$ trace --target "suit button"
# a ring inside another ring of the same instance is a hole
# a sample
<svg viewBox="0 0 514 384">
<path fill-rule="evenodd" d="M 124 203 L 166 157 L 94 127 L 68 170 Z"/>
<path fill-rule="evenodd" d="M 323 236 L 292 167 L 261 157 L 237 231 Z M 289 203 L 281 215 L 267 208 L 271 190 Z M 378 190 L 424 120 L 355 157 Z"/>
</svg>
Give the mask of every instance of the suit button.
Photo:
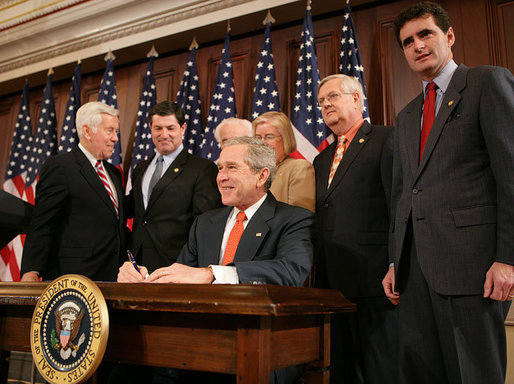
<svg viewBox="0 0 514 384">
<path fill-rule="evenodd" d="M 325 203 L 323 207 L 325 208 L 329 208 L 329 204 Z"/>
<path fill-rule="evenodd" d="M 413 194 L 417 194 L 418 193 L 418 189 L 414 188 L 412 191 Z"/>
<path fill-rule="evenodd" d="M 143 225 L 147 225 L 149 223 L 145 220 L 143 223 Z"/>
</svg>

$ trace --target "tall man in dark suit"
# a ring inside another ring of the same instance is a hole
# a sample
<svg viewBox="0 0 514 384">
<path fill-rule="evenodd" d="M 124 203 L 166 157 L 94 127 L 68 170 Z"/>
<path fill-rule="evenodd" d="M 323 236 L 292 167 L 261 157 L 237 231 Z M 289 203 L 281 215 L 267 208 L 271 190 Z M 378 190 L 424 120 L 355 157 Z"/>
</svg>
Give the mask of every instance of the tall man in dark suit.
<svg viewBox="0 0 514 384">
<path fill-rule="evenodd" d="M 164 101 L 155 105 L 149 113 L 152 137 L 156 152 L 155 156 L 139 164 L 134 171 L 132 181 L 133 188 L 129 200 L 129 206 L 133 208 L 134 220 L 132 250 L 138 262 L 148 267 L 151 271 L 175 262 L 182 248 L 187 241 L 188 232 L 196 216 L 208 210 L 222 206 L 216 183 L 217 168 L 214 162 L 189 154 L 182 144 L 186 124 L 184 111 L 175 103 L 170 101 Z"/>
<path fill-rule="evenodd" d="M 115 281 L 117 272 L 125 253 L 125 225 L 126 219 L 123 199 L 124 195 L 121 175 L 118 169 L 104 160 L 111 157 L 118 138 L 117 133 L 119 128 L 118 111 L 100 102 L 91 102 L 83 105 L 77 112 L 76 125 L 80 144 L 70 152 L 49 158 L 42 166 L 36 190 L 36 198 L 34 211 L 24 248 L 21 272 L 23 281 L 50 280 L 67 273 L 75 273 L 84 275 L 94 280 L 107 281 Z"/>
<path fill-rule="evenodd" d="M 514 123 L 514 77 L 504 68 L 485 66 L 473 68 L 455 64 L 451 49 L 456 39 L 447 13 L 439 4 L 424 2 L 412 6 L 400 13 L 395 20 L 396 36 L 409 65 L 423 80 L 423 92 L 399 112 L 394 138 L 394 153 L 390 255 L 394 267 L 390 268 L 383 282 L 385 291 L 392 302 L 399 303 L 400 345 L 400 383 L 504 383 L 506 366 L 506 344 L 504 320 L 514 293 Z"/>
<path fill-rule="evenodd" d="M 395 308 L 385 297 L 381 284 L 382 278 L 388 267 L 387 237 L 389 224 L 388 203 L 390 196 L 392 165 L 392 127 L 376 126 L 363 120 L 364 97 L 362 87 L 354 77 L 338 74 L 324 78 L 318 88 L 318 100 L 326 124 L 337 136 L 337 140 L 318 155 L 314 160 L 316 176 L 316 284 L 321 287 L 339 289 L 345 297 L 357 304 L 357 313 L 333 316 L 331 338 L 331 383 L 396 383 L 397 331 L 397 320 Z"/>
<path fill-rule="evenodd" d="M 189 239 L 175 264 L 155 270 L 148 278 L 148 282 L 171 283 L 212 283 L 275 284 L 291 286 L 301 286 L 309 273 L 312 261 L 311 228 L 313 221 L 312 213 L 306 209 L 295 207 L 276 201 L 272 194 L 268 192 L 276 168 L 274 150 L 259 140 L 245 137 L 226 140 L 219 157 L 217 183 L 224 203 L 227 207 L 209 211 L 197 217 L 189 233 Z M 118 282 L 132 282 L 143 281 L 147 272 L 147 267 L 140 267 L 141 273 L 137 273 L 135 268 L 128 261 L 119 269 Z M 272 382 L 283 383 L 292 383 L 300 371 L 293 367 L 272 373 Z M 217 383 L 222 379 L 218 377 L 211 382 Z"/>
</svg>

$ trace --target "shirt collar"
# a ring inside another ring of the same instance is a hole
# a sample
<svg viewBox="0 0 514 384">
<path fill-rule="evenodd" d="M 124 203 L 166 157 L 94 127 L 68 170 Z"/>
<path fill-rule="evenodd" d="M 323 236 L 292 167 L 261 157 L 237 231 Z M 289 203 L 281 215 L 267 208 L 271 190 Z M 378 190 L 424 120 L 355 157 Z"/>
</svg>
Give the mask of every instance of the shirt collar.
<svg viewBox="0 0 514 384">
<path fill-rule="evenodd" d="M 267 192 L 255 203 L 251 206 L 244 210 L 246 216 L 248 221 L 250 221 L 252 217 L 255 213 L 258 210 L 265 200 L 267 196 Z M 234 206 L 230 217 L 229 220 L 233 217 L 236 217 L 240 210 L 235 207 Z"/>
<path fill-rule="evenodd" d="M 445 93 L 447 89 L 453 75 L 458 66 L 452 58 L 446 65 L 433 80 L 432 80 L 443 93 Z M 429 82 L 424 80 L 423 81 L 423 86 L 424 94 L 426 94 L 426 88 Z"/>
<path fill-rule="evenodd" d="M 96 168 L 96 165 L 97 161 L 96 157 L 89 152 L 80 142 L 78 146 L 80 150 L 81 150 L 92 165 L 92 166 Z"/>
<path fill-rule="evenodd" d="M 345 136 L 346 142 L 345 148 L 349 145 L 364 122 L 364 118 L 360 118 L 347 132 L 343 135 L 338 136 L 338 141 L 341 136 Z"/>
<path fill-rule="evenodd" d="M 170 153 L 166 155 L 163 155 L 164 165 L 168 166 L 173 162 L 183 149 L 183 144 L 181 144 L 177 149 Z M 153 163 L 155 163 L 157 159 L 160 155 L 161 154 L 156 151 L 155 152 L 156 156 L 155 154 L 153 161 Z"/>
</svg>

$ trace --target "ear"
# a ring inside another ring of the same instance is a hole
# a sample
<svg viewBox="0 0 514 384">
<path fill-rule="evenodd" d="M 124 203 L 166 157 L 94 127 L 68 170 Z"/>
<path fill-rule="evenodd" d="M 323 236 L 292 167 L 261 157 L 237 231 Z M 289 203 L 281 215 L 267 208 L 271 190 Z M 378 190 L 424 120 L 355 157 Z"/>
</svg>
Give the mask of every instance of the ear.
<svg viewBox="0 0 514 384">
<path fill-rule="evenodd" d="M 84 124 L 81 129 L 82 129 L 82 134 L 85 139 L 90 140 L 91 140 L 92 128 L 85 124 Z"/>
<path fill-rule="evenodd" d="M 257 187 L 261 187 L 264 186 L 264 185 L 270 176 L 270 170 L 267 168 L 262 168 L 259 172 L 257 184 Z"/>
<path fill-rule="evenodd" d="M 447 30 L 446 36 L 448 40 L 448 46 L 451 47 L 454 45 L 455 41 L 455 35 L 452 27 L 449 27 L 448 32 Z"/>
<path fill-rule="evenodd" d="M 358 92 L 354 92 L 352 96 L 353 96 L 354 106 L 356 106 L 359 110 L 360 108 L 360 94 Z"/>
</svg>

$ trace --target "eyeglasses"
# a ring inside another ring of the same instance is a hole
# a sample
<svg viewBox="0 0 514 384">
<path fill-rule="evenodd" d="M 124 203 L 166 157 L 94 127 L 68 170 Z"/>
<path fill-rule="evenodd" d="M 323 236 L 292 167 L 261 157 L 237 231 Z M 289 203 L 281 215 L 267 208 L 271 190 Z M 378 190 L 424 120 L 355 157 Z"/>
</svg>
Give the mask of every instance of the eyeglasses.
<svg viewBox="0 0 514 384">
<path fill-rule="evenodd" d="M 270 142 L 282 136 L 271 135 L 273 134 L 269 134 L 264 136 L 260 135 L 255 135 L 255 138 L 263 141 L 264 142 Z"/>
<path fill-rule="evenodd" d="M 328 101 L 330 103 L 332 103 L 339 99 L 343 94 L 353 94 L 351 93 L 331 93 L 333 94 L 329 94 L 326 98 L 323 97 L 318 99 L 318 105 L 322 107 L 324 105 L 325 101 Z"/>
</svg>

